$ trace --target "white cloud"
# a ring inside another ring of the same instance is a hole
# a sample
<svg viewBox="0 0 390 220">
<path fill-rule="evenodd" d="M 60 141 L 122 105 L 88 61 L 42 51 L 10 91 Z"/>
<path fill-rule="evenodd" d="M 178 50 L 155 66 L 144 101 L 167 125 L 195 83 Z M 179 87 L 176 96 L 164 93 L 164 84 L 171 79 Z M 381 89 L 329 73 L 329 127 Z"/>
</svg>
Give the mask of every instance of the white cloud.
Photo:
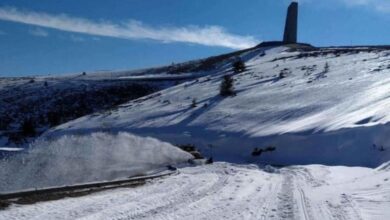
<svg viewBox="0 0 390 220">
<path fill-rule="evenodd" d="M 344 3 L 350 6 L 364 6 L 371 7 L 377 10 L 377 11 L 386 12 L 390 12 L 390 0 L 342 0 Z"/>
<path fill-rule="evenodd" d="M 53 15 L 28 11 L 22 11 L 15 8 L 4 7 L 0 7 L 0 20 L 4 20 L 27 24 L 56 29 L 64 31 L 80 33 L 98 36 L 102 36 L 129 39 L 148 39 L 165 42 L 178 42 L 191 43 L 209 46 L 218 46 L 236 49 L 241 49 L 255 46 L 258 42 L 253 36 L 242 36 L 231 34 L 219 26 L 211 26 L 201 27 L 197 26 L 179 27 L 152 27 L 137 21 L 132 20 L 118 24 L 106 21 L 100 21 L 98 22 L 82 18 L 71 17 L 65 14 Z"/>
<path fill-rule="evenodd" d="M 29 32 L 31 35 L 41 37 L 46 37 L 50 34 L 48 32 L 40 28 L 36 28 L 34 29 L 30 29 Z"/>
<path fill-rule="evenodd" d="M 324 1 L 316 0 L 295 0 L 300 3 L 304 3 L 304 4 L 308 3 L 315 4 L 325 4 L 329 5 L 340 4 L 345 5 L 349 7 L 365 7 L 381 12 L 386 13 L 390 13 L 390 0 L 328 0 Z"/>
</svg>

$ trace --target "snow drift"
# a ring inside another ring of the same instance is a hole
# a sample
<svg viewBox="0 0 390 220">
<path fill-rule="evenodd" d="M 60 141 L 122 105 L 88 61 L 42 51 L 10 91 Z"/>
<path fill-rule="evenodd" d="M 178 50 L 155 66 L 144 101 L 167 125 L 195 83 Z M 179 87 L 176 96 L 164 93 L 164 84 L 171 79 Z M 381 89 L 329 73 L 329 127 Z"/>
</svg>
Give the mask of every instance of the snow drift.
<svg viewBox="0 0 390 220">
<path fill-rule="evenodd" d="M 88 135 L 80 136 L 71 135 L 52 140 L 46 139 L 39 140 L 32 144 L 30 148 L 27 152 L 5 160 L 0 160 L 0 192 L 43 187 L 67 185 L 95 181 L 110 180 L 137 175 L 147 174 L 165 166 L 165 165 L 174 164 L 187 161 L 193 156 L 167 143 L 164 143 L 152 138 L 141 138 L 128 133 L 121 133 L 114 135 L 103 133 L 93 133 Z"/>
</svg>

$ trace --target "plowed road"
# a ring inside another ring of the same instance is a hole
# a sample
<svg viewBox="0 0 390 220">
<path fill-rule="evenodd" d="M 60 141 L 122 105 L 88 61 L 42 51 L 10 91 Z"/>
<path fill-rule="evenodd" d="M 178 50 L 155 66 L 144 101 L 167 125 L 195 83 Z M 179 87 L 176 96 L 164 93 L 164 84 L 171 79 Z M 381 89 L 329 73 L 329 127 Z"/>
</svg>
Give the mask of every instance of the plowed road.
<svg viewBox="0 0 390 220">
<path fill-rule="evenodd" d="M 182 168 L 179 175 L 153 180 L 142 186 L 135 188 L 121 188 L 94 193 L 83 197 L 69 198 L 26 205 L 12 205 L 7 209 L 0 211 L 0 218 L 5 220 L 20 219 L 118 219 L 379 219 L 390 219 L 390 181 L 385 179 L 390 176 L 388 171 L 380 171 L 364 168 L 329 167 L 316 165 L 310 166 L 296 166 L 277 169 L 270 167 L 262 168 L 252 165 L 237 165 L 225 163 L 216 163 L 212 165 Z"/>
</svg>

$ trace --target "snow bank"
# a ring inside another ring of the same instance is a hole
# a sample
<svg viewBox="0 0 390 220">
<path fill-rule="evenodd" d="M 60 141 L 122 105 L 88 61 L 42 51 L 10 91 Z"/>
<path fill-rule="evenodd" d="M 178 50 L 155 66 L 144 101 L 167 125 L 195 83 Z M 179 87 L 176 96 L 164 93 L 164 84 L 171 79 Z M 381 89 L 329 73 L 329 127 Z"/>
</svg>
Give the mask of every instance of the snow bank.
<svg viewBox="0 0 390 220">
<path fill-rule="evenodd" d="M 192 156 L 167 143 L 164 143 L 152 138 L 143 138 L 132 135 L 128 133 L 121 133 L 114 135 L 103 133 L 93 133 L 89 135 L 79 136 L 72 135 L 68 136 L 64 136 L 54 140 L 40 140 L 34 143 L 27 152 L 8 159 L 0 161 L 0 192 L 17 190 L 31 188 L 66 185 L 92 181 L 109 180 L 136 175 L 145 174 L 169 164 L 174 164 L 186 161 L 192 157 Z"/>
<path fill-rule="evenodd" d="M 390 171 L 390 161 L 388 162 L 387 162 L 383 164 L 376 169 L 378 171 Z"/>
</svg>

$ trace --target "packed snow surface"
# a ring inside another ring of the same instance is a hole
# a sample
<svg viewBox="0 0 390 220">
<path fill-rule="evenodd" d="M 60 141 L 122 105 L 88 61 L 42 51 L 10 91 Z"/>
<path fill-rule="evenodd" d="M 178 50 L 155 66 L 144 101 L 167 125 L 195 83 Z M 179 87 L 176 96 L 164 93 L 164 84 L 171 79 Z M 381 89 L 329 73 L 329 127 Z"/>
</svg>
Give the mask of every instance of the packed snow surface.
<svg viewBox="0 0 390 220">
<path fill-rule="evenodd" d="M 275 152 L 261 155 L 260 160 L 267 163 L 280 164 L 311 164 L 316 163 L 332 165 L 347 165 L 375 167 L 390 160 L 390 128 L 388 124 L 390 120 L 390 51 L 385 49 L 361 48 L 324 48 L 311 51 L 292 51 L 288 47 L 255 48 L 239 55 L 248 67 L 246 71 L 235 74 L 231 67 L 233 59 L 225 59 L 205 76 L 167 89 L 120 106 L 116 109 L 99 114 L 90 115 L 62 125 L 46 134 L 56 136 L 67 134 L 89 133 L 104 128 L 113 132 L 128 131 L 145 136 L 152 136 L 173 143 L 194 143 L 204 151 L 211 145 L 217 159 L 233 162 L 252 161 L 251 153 L 254 148 L 263 148 L 271 145 L 277 147 Z M 232 75 L 234 80 L 234 89 L 237 95 L 232 97 L 220 97 L 219 92 L 222 77 L 227 74 Z"/>
<path fill-rule="evenodd" d="M 94 133 L 87 135 L 79 136 L 71 135 L 52 140 L 39 140 L 31 145 L 28 151 L 8 158 L 4 160 L 0 160 L 0 192 L 23 190 L 33 188 L 37 188 L 68 185 L 84 183 L 94 181 L 102 181 L 128 177 L 136 175 L 143 175 L 148 174 L 169 165 L 185 162 L 193 156 L 167 143 L 162 142 L 152 138 L 143 138 L 127 133 L 121 133 L 114 135 L 103 133 Z"/>
<path fill-rule="evenodd" d="M 75 198 L 68 198 L 56 201 L 43 202 L 32 205 L 14 205 L 0 212 L 0 218 L 9 220 L 40 219 L 149 219 L 156 220 L 165 219 L 233 219 L 264 219 L 277 220 L 284 219 L 321 220 L 354 219 L 377 220 L 389 219 L 390 213 L 390 170 L 364 168 L 358 167 L 332 167 L 319 165 L 299 166 L 293 166 L 281 168 L 267 167 L 258 167 L 254 165 L 235 165 L 227 163 L 218 163 L 211 165 L 184 168 L 180 170 L 180 174 L 163 179 L 150 181 L 146 185 L 135 188 L 121 188 L 92 194 L 88 196 Z"/>
</svg>

